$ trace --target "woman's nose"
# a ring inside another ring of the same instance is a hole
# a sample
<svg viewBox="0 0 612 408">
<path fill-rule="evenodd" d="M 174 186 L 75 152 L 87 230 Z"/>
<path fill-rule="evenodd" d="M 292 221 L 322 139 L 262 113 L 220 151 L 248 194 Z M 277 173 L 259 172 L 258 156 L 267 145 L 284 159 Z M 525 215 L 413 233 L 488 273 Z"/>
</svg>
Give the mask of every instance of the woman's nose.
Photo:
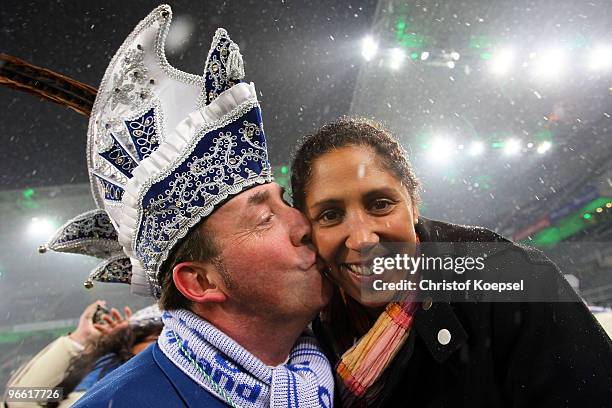
<svg viewBox="0 0 612 408">
<path fill-rule="evenodd" d="M 378 235 L 372 227 L 363 219 L 358 222 L 354 222 L 350 224 L 347 238 L 345 244 L 347 248 L 365 254 L 371 249 L 379 244 L 380 240 Z"/>
</svg>

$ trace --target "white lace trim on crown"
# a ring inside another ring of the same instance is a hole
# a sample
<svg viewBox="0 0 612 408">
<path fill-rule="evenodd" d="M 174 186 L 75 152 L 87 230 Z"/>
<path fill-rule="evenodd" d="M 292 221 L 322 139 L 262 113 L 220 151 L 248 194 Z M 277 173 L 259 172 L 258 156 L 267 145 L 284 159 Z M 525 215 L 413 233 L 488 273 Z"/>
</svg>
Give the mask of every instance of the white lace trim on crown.
<svg viewBox="0 0 612 408">
<path fill-rule="evenodd" d="M 178 125 L 151 155 L 140 162 L 133 172 L 133 176 L 125 186 L 125 191 L 122 201 L 124 209 L 120 217 L 118 236 L 125 253 L 130 257 L 132 265 L 132 293 L 141 294 L 150 294 L 148 279 L 143 265 L 135 254 L 134 247 L 138 231 L 140 208 L 142 204 L 140 198 L 149 187 L 151 180 L 162 173 L 170 171 L 181 163 L 189 153 L 185 149 L 190 145 L 194 145 L 194 139 L 205 125 L 218 122 L 246 103 L 258 104 L 254 84 L 240 83 L 222 93 L 210 104 L 192 113 Z"/>
</svg>

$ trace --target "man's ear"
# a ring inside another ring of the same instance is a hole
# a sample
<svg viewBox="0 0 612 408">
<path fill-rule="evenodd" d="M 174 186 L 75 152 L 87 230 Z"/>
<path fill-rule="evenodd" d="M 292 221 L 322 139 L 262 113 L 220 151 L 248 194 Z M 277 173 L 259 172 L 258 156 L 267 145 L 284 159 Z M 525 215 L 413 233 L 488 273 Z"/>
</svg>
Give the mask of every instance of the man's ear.
<svg viewBox="0 0 612 408">
<path fill-rule="evenodd" d="M 182 262 L 173 267 L 173 281 L 178 290 L 189 300 L 196 303 L 221 303 L 227 301 L 227 296 L 219 286 L 215 282 L 218 275 L 216 268 L 212 262 L 201 261 L 195 262 Z"/>
</svg>

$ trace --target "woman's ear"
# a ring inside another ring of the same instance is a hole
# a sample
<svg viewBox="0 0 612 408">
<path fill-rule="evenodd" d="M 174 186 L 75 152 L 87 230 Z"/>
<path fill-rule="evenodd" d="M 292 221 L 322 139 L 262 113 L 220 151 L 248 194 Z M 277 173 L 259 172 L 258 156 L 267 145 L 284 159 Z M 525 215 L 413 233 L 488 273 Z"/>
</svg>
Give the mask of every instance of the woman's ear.
<svg viewBox="0 0 612 408">
<path fill-rule="evenodd" d="M 227 301 L 227 296 L 216 282 L 215 276 L 219 276 L 214 263 L 205 261 L 195 261 L 191 262 L 182 262 L 173 267 L 173 280 L 178 290 L 189 300 L 196 303 L 221 303 Z"/>
<path fill-rule="evenodd" d="M 417 206 L 415 205 L 413 205 L 413 221 L 415 225 L 418 223 L 419 211 Z"/>
</svg>

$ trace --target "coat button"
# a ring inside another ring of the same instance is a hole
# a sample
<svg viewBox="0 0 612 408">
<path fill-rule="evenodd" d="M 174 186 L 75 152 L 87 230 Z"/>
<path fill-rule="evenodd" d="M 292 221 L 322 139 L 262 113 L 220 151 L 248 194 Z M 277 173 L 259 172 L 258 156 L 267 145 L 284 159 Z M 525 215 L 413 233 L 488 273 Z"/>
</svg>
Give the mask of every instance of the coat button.
<svg viewBox="0 0 612 408">
<path fill-rule="evenodd" d="M 423 300 L 422 305 L 422 309 L 425 310 L 425 311 L 430 309 L 432 305 L 432 298 L 428 296 Z"/>
<path fill-rule="evenodd" d="M 438 341 L 441 345 L 446 345 L 450 343 L 451 339 L 451 334 L 449 330 L 445 329 L 441 329 L 438 333 L 437 337 Z"/>
</svg>

